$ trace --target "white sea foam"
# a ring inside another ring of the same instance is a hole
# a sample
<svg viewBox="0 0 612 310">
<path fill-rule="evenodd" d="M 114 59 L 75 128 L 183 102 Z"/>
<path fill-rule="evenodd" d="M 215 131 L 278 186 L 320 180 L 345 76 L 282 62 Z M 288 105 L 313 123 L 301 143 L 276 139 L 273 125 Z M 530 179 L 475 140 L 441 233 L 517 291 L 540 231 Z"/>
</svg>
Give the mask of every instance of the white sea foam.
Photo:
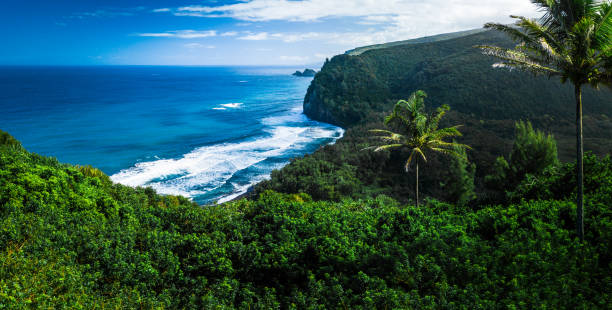
<svg viewBox="0 0 612 310">
<path fill-rule="evenodd" d="M 252 178 L 251 182 L 250 182 L 246 184 L 240 184 L 232 183 L 233 188 L 233 192 L 230 194 L 222 197 L 217 200 L 217 203 L 221 204 L 232 200 L 246 193 L 250 187 L 268 178 L 268 175 L 260 175 Z"/>
<path fill-rule="evenodd" d="M 238 108 L 242 106 L 244 104 L 240 102 L 236 103 L 232 103 L 222 104 L 220 105 L 227 108 Z"/>
<path fill-rule="evenodd" d="M 177 159 L 163 159 L 137 163 L 134 167 L 123 170 L 111 176 L 113 181 L 130 186 L 150 186 L 162 194 L 182 195 L 188 197 L 193 197 L 202 195 L 223 185 L 238 171 L 245 169 L 269 158 L 279 156 L 289 150 L 305 145 L 314 139 L 339 137 L 342 129 L 330 127 L 293 127 L 279 126 L 272 129 L 268 135 L 259 139 L 246 141 L 238 143 L 226 143 L 198 148 Z M 266 178 L 268 173 L 251 177 L 252 182 L 246 185 L 232 184 L 234 189 L 231 195 L 221 198 L 222 202 L 232 199 L 244 193 L 252 185 Z"/>
<path fill-rule="evenodd" d="M 238 172 L 257 165 L 267 159 L 294 153 L 304 149 L 314 141 L 322 139 L 332 139 L 332 144 L 345 133 L 341 128 L 313 122 L 302 114 L 301 106 L 291 109 L 288 114 L 274 116 L 262 119 L 261 123 L 267 127 L 266 134 L 256 139 L 251 139 L 236 143 L 225 143 L 197 148 L 177 159 L 160 159 L 138 163 L 133 167 L 121 171 L 111 176 L 112 181 L 131 186 L 150 186 L 162 194 L 180 195 L 192 198 L 206 194 L 221 187 L 231 186 L 231 192 L 227 193 L 227 188 L 223 190 L 217 202 L 222 203 L 233 199 L 245 193 L 253 185 L 269 177 L 271 170 L 275 168 L 280 168 L 287 162 L 279 163 L 272 167 L 267 163 L 254 170 L 258 172 L 248 172 L 248 180 L 244 182 L 237 181 L 231 178 Z M 242 103 L 228 103 L 212 109 L 218 110 L 241 107 Z"/>
</svg>

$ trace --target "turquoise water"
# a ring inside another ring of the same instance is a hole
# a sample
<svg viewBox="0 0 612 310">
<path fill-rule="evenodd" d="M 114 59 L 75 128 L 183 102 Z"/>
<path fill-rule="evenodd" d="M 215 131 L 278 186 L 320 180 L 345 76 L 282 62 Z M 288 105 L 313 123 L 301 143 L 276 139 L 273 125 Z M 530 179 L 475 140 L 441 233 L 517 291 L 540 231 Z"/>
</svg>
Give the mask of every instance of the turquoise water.
<svg viewBox="0 0 612 310">
<path fill-rule="evenodd" d="M 286 165 L 291 158 L 312 152 L 322 145 L 334 141 L 343 134 L 340 128 L 310 120 L 302 114 L 302 101 L 311 79 L 290 76 L 297 68 L 275 67 L 129 67 L 1 67 L 0 75 L 0 128 L 18 138 L 28 150 L 57 158 L 61 161 L 80 165 L 91 164 L 109 174 L 114 181 L 131 186 L 151 186 L 161 193 L 184 195 L 201 204 L 228 200 L 246 191 L 249 186 L 268 177 L 271 171 Z"/>
</svg>

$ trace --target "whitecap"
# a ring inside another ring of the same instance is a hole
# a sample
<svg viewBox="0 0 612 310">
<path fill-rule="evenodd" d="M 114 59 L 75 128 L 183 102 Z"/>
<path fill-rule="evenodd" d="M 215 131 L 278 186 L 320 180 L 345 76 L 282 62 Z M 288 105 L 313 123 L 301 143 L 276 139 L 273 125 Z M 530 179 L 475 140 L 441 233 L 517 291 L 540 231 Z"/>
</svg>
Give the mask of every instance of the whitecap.
<svg viewBox="0 0 612 310">
<path fill-rule="evenodd" d="M 133 167 L 121 171 L 111 176 L 112 181 L 131 186 L 151 186 L 162 194 L 182 195 L 192 197 L 203 194 L 221 186 L 236 172 L 251 166 L 268 158 L 280 155 L 294 145 L 303 143 L 312 139 L 302 134 L 310 128 L 304 127 L 275 127 L 268 136 L 255 140 L 251 140 L 238 143 L 227 143 L 198 148 L 177 159 L 164 159 L 138 163 Z"/>
<path fill-rule="evenodd" d="M 272 170 L 283 166 L 289 162 L 287 157 L 302 153 L 315 141 L 334 143 L 343 135 L 344 130 L 338 127 L 312 121 L 302 114 L 296 114 L 292 108 L 290 113 L 261 119 L 262 124 L 268 128 L 261 137 L 233 143 L 225 143 L 197 148 L 179 158 L 160 159 L 138 163 L 111 176 L 112 181 L 131 186 L 150 186 L 161 194 L 181 195 L 192 199 L 218 192 L 218 196 L 210 198 L 222 203 L 231 200 L 247 192 L 250 187 L 268 178 Z M 233 178 L 239 172 L 248 174 L 248 180 L 240 182 Z M 266 159 L 283 158 L 272 167 Z M 230 103 L 222 106 L 238 107 L 243 103 Z M 223 107 L 215 110 L 227 109 Z"/>
<path fill-rule="evenodd" d="M 244 104 L 240 102 L 236 102 L 238 103 L 233 103 L 221 104 L 221 106 L 228 108 L 238 108 L 242 106 Z"/>
</svg>

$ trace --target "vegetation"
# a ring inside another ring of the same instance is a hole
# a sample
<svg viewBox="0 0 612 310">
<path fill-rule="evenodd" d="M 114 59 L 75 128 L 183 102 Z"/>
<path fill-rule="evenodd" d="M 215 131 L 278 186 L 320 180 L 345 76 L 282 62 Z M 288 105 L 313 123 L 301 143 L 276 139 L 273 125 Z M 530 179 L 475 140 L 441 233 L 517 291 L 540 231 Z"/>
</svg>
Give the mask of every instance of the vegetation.
<svg viewBox="0 0 612 310">
<path fill-rule="evenodd" d="M 485 53 L 501 59 L 499 66 L 514 68 L 552 77 L 559 77 L 562 83 L 569 81 L 573 84 L 576 104 L 577 172 L 578 193 L 577 197 L 578 213 L 577 232 L 581 240 L 583 239 L 583 144 L 582 89 L 586 84 L 597 88 L 601 84 L 612 85 L 612 3 L 607 1 L 587 0 L 553 1 L 547 0 L 531 0 L 535 5 L 546 13 L 541 22 L 523 17 L 514 17 L 517 21 L 514 26 L 492 23 L 486 24 L 485 28 L 495 29 L 508 35 L 519 44 L 515 49 L 487 46 L 481 46 Z"/>
<path fill-rule="evenodd" d="M 610 39 L 598 36 L 608 15 L 594 15 L 577 24 L 556 17 L 553 11 L 541 29 L 554 32 L 536 45 L 525 44 L 517 52 L 503 35 L 488 31 L 436 42 L 367 48 L 355 56 L 343 55 L 330 59 L 316 76 L 305 99 L 305 112 L 314 117 L 348 127 L 343 139 L 295 161 L 256 187 L 254 197 L 221 205 L 199 206 L 183 197 L 158 195 L 150 188 L 132 188 L 112 183 L 107 175 L 92 166 L 72 166 L 26 151 L 17 140 L 0 130 L 0 309 L 51 308 L 120 309 L 124 308 L 249 309 L 497 309 L 502 305 L 511 309 L 609 309 L 612 298 L 612 159 L 598 156 L 611 150 L 610 92 L 584 91 L 590 102 L 585 129 L 595 138 L 587 143 L 598 155 L 587 152 L 584 161 L 560 163 L 556 157 L 567 158 L 568 116 L 572 113 L 561 104 L 569 95 L 565 86 L 518 72 L 499 72 L 471 46 L 485 42 L 503 49 L 489 49 L 506 55 L 507 64 L 519 65 L 517 53 L 525 53 L 530 65 L 556 58 L 537 59 L 539 52 L 568 49 L 588 67 L 601 58 L 601 70 L 588 77 L 605 81 L 610 58 L 596 45 Z M 419 181 L 427 197 L 421 207 L 407 204 L 417 181 L 396 169 L 400 164 L 408 167 L 414 155 L 423 157 L 427 147 L 428 174 Z M 577 243 L 573 231 L 580 216 L 582 190 L 586 207 L 584 241 Z M 590 6 L 590 0 L 558 1 L 535 1 L 546 8 L 563 8 L 568 3 Z M 386 135 L 379 152 L 360 152 L 372 144 L 371 130 Z M 417 92 L 406 101 L 395 102 L 422 87 L 433 95 L 433 110 L 424 109 L 425 92 Z M 574 35 L 591 35 L 590 51 L 571 45 Z M 584 185 L 573 173 L 584 165 Z M 525 39 L 544 35 L 534 29 L 523 34 Z M 450 123 L 463 123 L 463 137 Z M 556 140 L 534 127 L 555 133 Z M 467 159 L 465 144 L 474 148 Z M 436 151 L 454 154 L 449 160 Z M 458 141 L 444 142 L 445 137 L 456 137 Z M 608 4 L 597 7 L 612 12 Z M 396 153 L 381 150 L 398 147 Z M 558 70 L 561 62 L 547 68 Z M 532 122 L 514 122 L 528 117 Z M 379 130 L 387 124 L 391 131 Z"/>
<path fill-rule="evenodd" d="M 460 207 L 464 207 L 477 198 L 476 197 L 474 179 L 476 169 L 476 165 L 468 161 L 465 148 L 459 147 L 455 147 L 454 150 L 459 156 L 452 156 L 448 169 L 449 175 L 441 185 L 441 188 L 448 193 L 447 199 L 452 203 Z"/>
<path fill-rule="evenodd" d="M 568 102 L 573 102 L 574 88 L 540 76 L 536 76 L 516 70 L 510 72 L 492 67 L 496 60 L 484 55 L 473 46 L 484 44 L 509 48 L 515 45 L 505 34 L 493 30 L 442 41 L 427 43 L 400 45 L 382 49 L 371 50 L 357 56 L 339 55 L 329 60 L 316 75 L 305 97 L 305 112 L 310 117 L 348 128 L 362 122 L 371 122 L 376 113 L 389 113 L 397 101 L 408 97 L 416 90 L 423 90 L 429 95 L 428 104 L 434 109 L 448 103 L 453 110 L 477 121 L 511 120 L 505 129 L 512 131 L 515 120 L 530 119 L 536 127 L 550 127 L 557 138 L 565 136 L 566 127 L 573 129 L 573 122 L 567 125 L 566 120 L 573 121 L 575 110 Z M 612 103 L 609 99 L 612 94 L 609 90 L 596 91 L 587 88 L 582 97 L 590 104 L 585 107 L 585 115 L 603 121 L 600 114 L 606 114 L 609 118 Z M 595 128 L 585 128 L 585 134 L 600 138 Z M 575 159 L 574 147 L 568 159 Z M 587 139 L 587 146 L 594 148 L 597 143 L 590 143 Z M 569 138 L 575 143 L 575 135 L 570 133 Z M 607 150 L 611 149 L 610 144 L 606 144 Z"/>
<path fill-rule="evenodd" d="M 495 164 L 495 173 L 485 178 L 488 186 L 499 190 L 513 190 L 528 174 L 533 175 L 538 175 L 549 166 L 558 164 L 556 140 L 549 134 L 548 136 L 539 130 L 534 130 L 530 122 L 520 121 L 516 123 L 515 140 L 508 161 L 503 157 L 498 157 Z"/>
<path fill-rule="evenodd" d="M 471 34 L 479 33 L 483 31 L 483 29 L 474 29 L 472 30 L 462 31 L 450 33 L 441 34 L 430 36 L 414 39 L 386 43 L 360 47 L 347 51 L 345 54 L 353 56 L 356 56 L 370 50 L 388 48 L 390 47 L 403 45 L 435 42 L 447 40 L 462 37 Z"/>
<path fill-rule="evenodd" d="M 609 203 L 612 199 L 612 160 L 589 155 L 585 157 L 585 191 L 589 211 L 584 219 L 589 226 L 584 243 L 576 243 L 573 236 L 575 183 L 571 184 L 574 163 L 545 170 L 545 176 L 522 183 L 516 191 L 526 197 L 542 197 L 538 200 L 477 208 L 459 207 L 428 199 L 421 208 L 400 204 L 385 196 L 362 200 L 314 202 L 306 194 L 291 195 L 266 192 L 254 201 L 243 200 L 222 205 L 201 207 L 181 197 L 157 195 L 152 189 L 131 188 L 107 182 L 97 172 L 68 165 L 14 147 L 0 146 L 0 308 L 12 309 L 31 308 L 167 308 L 316 309 L 333 308 L 370 309 L 374 308 L 451 309 L 497 308 L 501 304 L 510 308 L 605 309 L 612 298 L 612 214 Z M 379 156 L 383 153 L 360 152 L 360 156 Z"/>
<path fill-rule="evenodd" d="M 516 45 L 505 34 L 489 30 L 436 42 L 414 43 L 370 50 L 356 56 L 340 55 L 329 60 L 315 77 L 305 98 L 304 111 L 310 117 L 343 126 L 347 129 L 343 138 L 313 154 L 293 160 L 291 164 L 272 174 L 271 180 L 256 186 L 254 193 L 260 193 L 268 189 L 288 193 L 306 192 L 316 200 L 352 198 L 359 199 L 385 194 L 405 204 L 415 196 L 415 182 L 412 176 L 396 171 L 409 155 L 403 151 L 390 153 L 384 152 L 363 154 L 360 150 L 373 144 L 369 130 L 383 128 L 385 118 L 399 99 L 408 97 L 419 88 L 429 93 L 427 114 L 448 103 L 452 108 L 439 123 L 443 128 L 462 123 L 463 136 L 456 139 L 458 143 L 470 145 L 469 161 L 475 165 L 474 180 L 474 191 L 478 197 L 477 203 L 484 204 L 505 200 L 505 190 L 492 190 L 484 178 L 497 173 L 496 159 L 511 154 L 514 141 L 515 123 L 520 120 L 529 120 L 533 128 L 555 135 L 559 161 L 567 162 L 576 159 L 574 109 L 568 103 L 573 99 L 573 88 L 541 76 L 536 76 L 517 70 L 509 71 L 492 68 L 495 60 L 482 54 L 475 46 L 483 44 L 510 48 Z M 585 87 L 583 96 L 586 102 L 584 118 L 585 149 L 604 157 L 612 148 L 611 92 L 606 89 L 597 91 Z M 457 196 L 441 186 L 447 184 L 453 175 L 448 168 L 448 160 L 433 153 L 428 158 L 428 173 L 419 177 L 419 194 L 454 203 Z"/>
<path fill-rule="evenodd" d="M 426 162 L 425 151 L 437 152 L 456 157 L 462 157 L 461 153 L 454 151 L 458 148 L 469 148 L 459 143 L 443 141 L 447 138 L 457 137 L 461 135 L 457 126 L 439 129 L 439 123 L 443 116 L 450 109 L 446 104 L 437 109 L 436 113 L 428 116 L 424 111 L 426 94 L 422 91 L 417 91 L 411 95 L 408 101 L 401 100 L 396 104 L 392 113 L 385 118 L 385 125 L 393 128 L 396 132 L 386 130 L 376 129 L 370 130 L 374 133 L 385 134 L 378 137 L 386 143 L 391 143 L 372 148 L 376 151 L 380 151 L 397 148 L 406 148 L 410 150 L 410 154 L 404 166 L 407 173 L 413 158 L 415 159 L 416 172 L 416 185 L 415 189 L 416 197 L 416 207 L 419 207 L 419 158 Z"/>
<path fill-rule="evenodd" d="M 0 147 L 4 146 L 5 147 L 22 148 L 21 143 L 9 134 L 5 132 L 0 130 Z"/>
</svg>

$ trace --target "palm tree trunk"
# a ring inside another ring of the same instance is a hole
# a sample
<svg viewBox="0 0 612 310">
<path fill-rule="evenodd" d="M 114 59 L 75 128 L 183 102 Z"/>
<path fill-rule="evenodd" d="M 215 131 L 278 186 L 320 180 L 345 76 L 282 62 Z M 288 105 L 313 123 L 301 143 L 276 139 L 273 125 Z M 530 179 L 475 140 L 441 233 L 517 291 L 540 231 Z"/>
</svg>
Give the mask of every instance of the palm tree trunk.
<svg viewBox="0 0 612 310">
<path fill-rule="evenodd" d="M 582 116 L 582 107 L 581 88 L 580 84 L 575 86 L 576 109 L 577 155 L 577 233 L 581 242 L 584 240 L 583 205 L 583 139 Z"/>
<path fill-rule="evenodd" d="M 416 206 L 418 209 L 419 205 L 419 169 L 418 158 L 416 161 Z"/>
</svg>

